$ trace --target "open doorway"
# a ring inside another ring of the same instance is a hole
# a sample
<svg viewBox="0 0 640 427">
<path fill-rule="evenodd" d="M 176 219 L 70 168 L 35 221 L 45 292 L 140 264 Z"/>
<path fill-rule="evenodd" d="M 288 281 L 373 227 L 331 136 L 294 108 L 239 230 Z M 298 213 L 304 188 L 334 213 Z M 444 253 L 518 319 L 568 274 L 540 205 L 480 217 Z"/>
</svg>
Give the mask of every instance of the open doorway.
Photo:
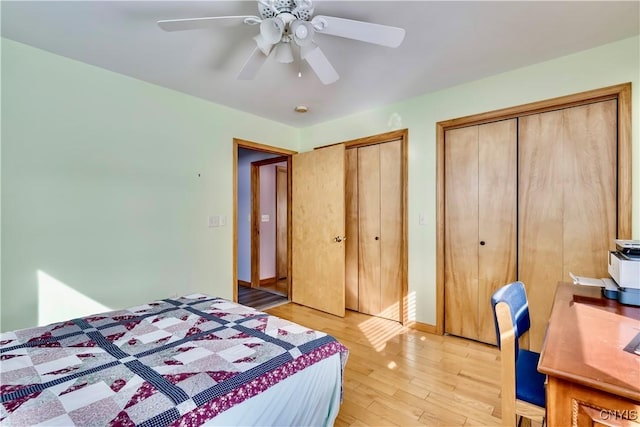
<svg viewBox="0 0 640 427">
<path fill-rule="evenodd" d="M 288 281 L 287 215 L 288 197 L 288 175 L 287 156 L 279 156 L 251 162 L 251 287 L 269 292 L 289 298 Z M 240 149 L 238 162 L 242 162 L 240 155 L 246 149 Z"/>
<path fill-rule="evenodd" d="M 262 310 L 289 301 L 291 293 L 290 266 L 290 197 L 291 180 L 290 176 L 291 156 L 294 152 L 234 138 L 234 301 Z"/>
</svg>

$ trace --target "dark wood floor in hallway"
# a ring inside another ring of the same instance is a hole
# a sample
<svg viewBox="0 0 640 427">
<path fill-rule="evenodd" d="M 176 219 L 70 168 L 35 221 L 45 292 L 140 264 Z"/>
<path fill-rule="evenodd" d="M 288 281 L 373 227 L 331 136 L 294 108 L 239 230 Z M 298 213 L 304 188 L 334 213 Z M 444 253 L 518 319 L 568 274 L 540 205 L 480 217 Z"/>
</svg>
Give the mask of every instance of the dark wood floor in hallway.
<svg viewBox="0 0 640 427">
<path fill-rule="evenodd" d="M 254 308 L 257 310 L 262 311 L 288 302 L 287 298 L 284 296 L 262 290 L 242 286 L 238 286 L 238 303 Z"/>
</svg>

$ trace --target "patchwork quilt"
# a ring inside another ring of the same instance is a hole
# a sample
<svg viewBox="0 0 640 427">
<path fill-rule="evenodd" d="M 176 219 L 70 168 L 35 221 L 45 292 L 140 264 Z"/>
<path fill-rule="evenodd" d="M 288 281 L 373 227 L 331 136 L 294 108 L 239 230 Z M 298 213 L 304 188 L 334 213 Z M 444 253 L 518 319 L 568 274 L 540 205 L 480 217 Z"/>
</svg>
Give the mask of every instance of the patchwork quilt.
<svg viewBox="0 0 640 427">
<path fill-rule="evenodd" d="M 323 359 L 339 353 L 343 368 L 349 351 L 331 336 L 223 299 L 199 294 L 175 299 L 165 299 L 129 309 L 105 313 L 39 327 L 0 334 L 0 422 L 4 425 L 107 425 L 120 426 L 199 425 Z"/>
</svg>

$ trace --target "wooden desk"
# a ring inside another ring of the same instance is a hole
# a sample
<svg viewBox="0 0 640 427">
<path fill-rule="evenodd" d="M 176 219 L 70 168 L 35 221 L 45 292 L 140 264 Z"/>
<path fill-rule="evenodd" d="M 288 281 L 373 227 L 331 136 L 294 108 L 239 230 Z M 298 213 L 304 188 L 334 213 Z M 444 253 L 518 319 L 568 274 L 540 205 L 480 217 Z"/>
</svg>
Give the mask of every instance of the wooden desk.
<svg viewBox="0 0 640 427">
<path fill-rule="evenodd" d="M 640 331 L 640 307 L 625 306 L 603 297 L 599 288 L 595 288 L 559 283 L 537 370 L 548 376 L 546 390 L 547 418 L 549 427 L 562 426 L 604 425 L 609 426 L 640 426 L 640 356 L 622 350 Z"/>
</svg>

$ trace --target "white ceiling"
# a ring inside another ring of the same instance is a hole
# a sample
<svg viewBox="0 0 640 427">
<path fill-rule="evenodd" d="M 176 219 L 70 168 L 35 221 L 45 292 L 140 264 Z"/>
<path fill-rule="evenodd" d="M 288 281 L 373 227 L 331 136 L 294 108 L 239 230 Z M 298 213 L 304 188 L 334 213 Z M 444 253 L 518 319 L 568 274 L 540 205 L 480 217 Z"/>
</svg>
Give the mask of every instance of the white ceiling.
<svg viewBox="0 0 640 427">
<path fill-rule="evenodd" d="M 281 64 L 270 58 L 253 81 L 238 81 L 235 77 L 254 47 L 253 37 L 259 31 L 259 27 L 246 25 L 166 33 L 156 25 L 156 20 L 227 15 L 258 15 L 256 1 L 11 1 L 3 0 L 1 4 L 2 36 L 45 50 L 296 127 L 303 127 L 531 64 L 551 59 L 639 34 L 640 30 L 640 1 L 497 2 L 465 1 L 314 1 L 315 13 L 401 27 L 407 31 L 403 45 L 395 49 L 319 34 L 315 39 L 340 75 L 340 81 L 324 86 L 305 63 Z M 308 105 L 309 113 L 295 113 L 292 108 L 299 104 Z"/>
</svg>

